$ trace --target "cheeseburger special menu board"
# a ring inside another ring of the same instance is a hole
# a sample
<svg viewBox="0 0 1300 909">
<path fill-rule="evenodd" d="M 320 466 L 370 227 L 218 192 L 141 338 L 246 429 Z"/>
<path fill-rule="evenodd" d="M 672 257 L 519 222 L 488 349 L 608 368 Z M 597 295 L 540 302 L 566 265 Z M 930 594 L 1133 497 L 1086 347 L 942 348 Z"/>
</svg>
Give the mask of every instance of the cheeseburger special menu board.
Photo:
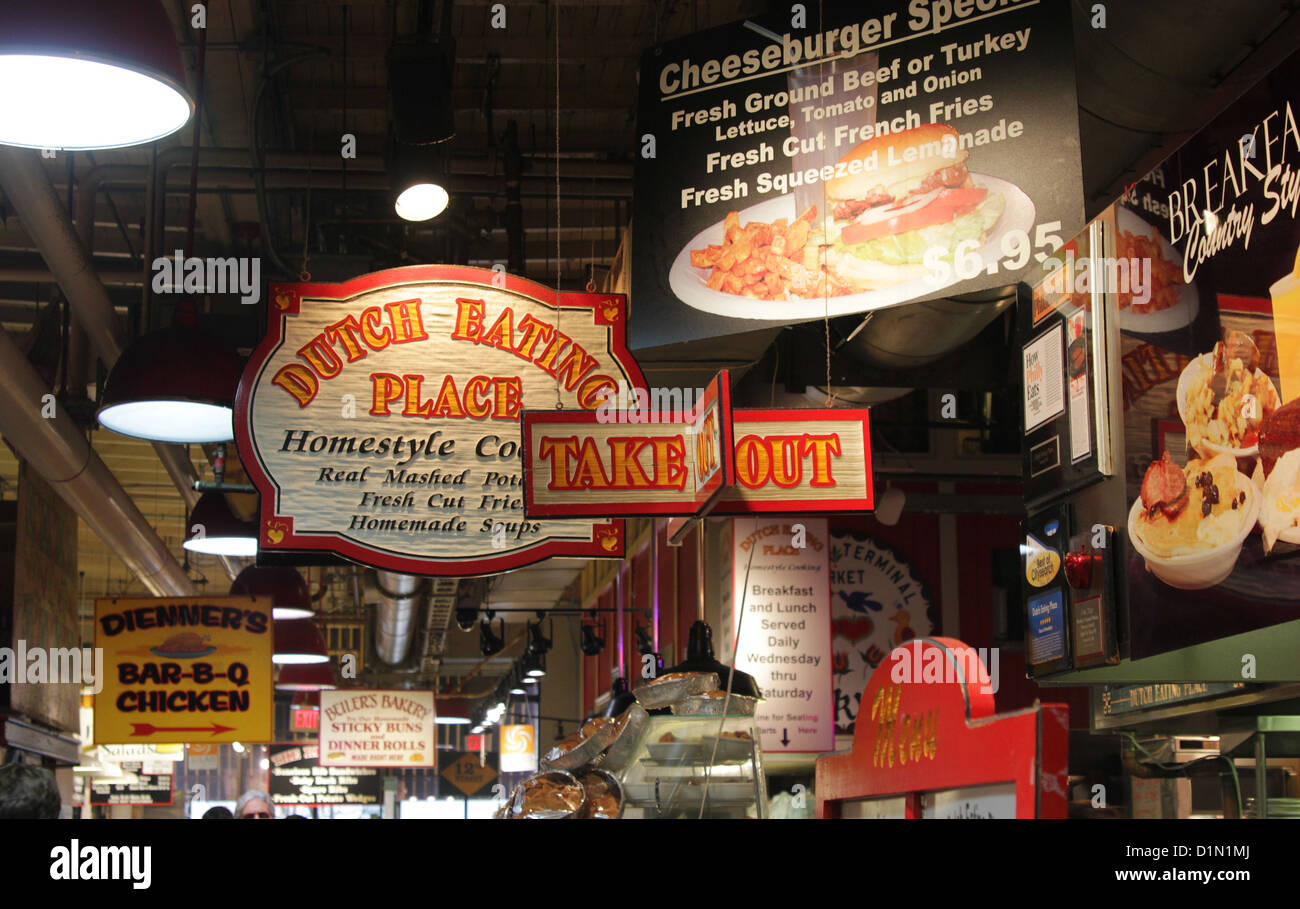
<svg viewBox="0 0 1300 909">
<path fill-rule="evenodd" d="M 632 347 L 640 348 L 867 310 L 1014 283 L 1080 230 L 1084 217 L 1070 12 L 1059 0 L 982 0 L 966 3 L 891 0 L 862 9 L 798 13 L 738 22 L 653 47 L 642 57 L 637 133 L 642 143 L 635 174 Z"/>
<path fill-rule="evenodd" d="M 1127 566 L 1132 657 L 1138 658 L 1295 619 L 1300 613 L 1300 417 L 1300 224 L 1297 219 L 1300 196 L 1300 54 L 1286 61 L 1127 193 L 1113 211 L 1118 256 L 1130 259 L 1130 286 L 1114 288 L 1120 315 L 1128 513 L 1113 522 L 1126 527 L 1133 549 Z"/>
</svg>

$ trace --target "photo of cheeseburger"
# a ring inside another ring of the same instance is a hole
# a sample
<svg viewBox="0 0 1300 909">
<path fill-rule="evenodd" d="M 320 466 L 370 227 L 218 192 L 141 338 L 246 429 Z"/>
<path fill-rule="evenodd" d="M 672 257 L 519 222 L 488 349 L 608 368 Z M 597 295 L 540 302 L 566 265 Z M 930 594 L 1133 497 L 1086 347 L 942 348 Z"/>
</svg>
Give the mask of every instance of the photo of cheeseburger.
<svg viewBox="0 0 1300 909">
<path fill-rule="evenodd" d="M 967 168 L 968 151 L 960 147 L 958 132 L 946 124 L 928 124 L 901 132 L 879 136 L 860 143 L 841 159 L 836 169 L 853 171 L 825 182 L 825 193 L 828 209 L 824 224 L 828 244 L 827 270 L 838 282 L 859 293 L 927 276 L 925 254 L 932 246 L 943 250 L 942 257 L 950 261 L 959 243 L 970 238 L 982 245 L 1007 205 L 1002 195 L 976 184 Z"/>
</svg>

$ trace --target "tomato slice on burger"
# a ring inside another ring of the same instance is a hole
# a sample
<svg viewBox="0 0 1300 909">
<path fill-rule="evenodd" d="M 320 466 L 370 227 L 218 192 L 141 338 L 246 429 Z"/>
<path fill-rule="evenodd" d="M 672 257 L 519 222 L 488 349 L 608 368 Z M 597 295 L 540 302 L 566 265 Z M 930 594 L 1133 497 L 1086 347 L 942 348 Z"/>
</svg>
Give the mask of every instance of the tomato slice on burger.
<svg viewBox="0 0 1300 909">
<path fill-rule="evenodd" d="M 847 244 L 857 244 L 950 221 L 980 204 L 988 196 L 985 188 L 968 188 L 944 189 L 925 196 L 902 201 L 891 206 L 880 206 L 868 210 L 841 230 L 841 240 Z"/>
</svg>

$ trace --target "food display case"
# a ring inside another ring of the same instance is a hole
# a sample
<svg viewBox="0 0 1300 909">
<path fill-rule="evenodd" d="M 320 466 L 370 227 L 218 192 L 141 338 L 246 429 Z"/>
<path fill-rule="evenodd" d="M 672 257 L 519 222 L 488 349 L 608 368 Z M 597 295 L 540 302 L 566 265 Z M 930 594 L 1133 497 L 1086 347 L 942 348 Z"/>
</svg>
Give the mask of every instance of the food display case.
<svg viewBox="0 0 1300 909">
<path fill-rule="evenodd" d="M 624 818 L 766 818 L 768 802 L 758 729 L 753 716 L 652 715 L 621 778 L 626 798 Z"/>
</svg>

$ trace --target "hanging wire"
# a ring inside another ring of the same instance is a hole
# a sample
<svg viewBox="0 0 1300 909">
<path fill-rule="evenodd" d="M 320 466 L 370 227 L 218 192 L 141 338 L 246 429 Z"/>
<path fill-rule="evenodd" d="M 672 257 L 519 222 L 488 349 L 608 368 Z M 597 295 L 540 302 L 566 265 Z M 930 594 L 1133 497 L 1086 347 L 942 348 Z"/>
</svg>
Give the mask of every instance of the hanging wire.
<svg viewBox="0 0 1300 909">
<path fill-rule="evenodd" d="M 560 298 L 562 265 L 561 252 L 561 190 L 559 166 L 560 160 L 560 3 L 555 3 L 554 43 L 555 53 L 555 112 L 554 125 L 555 155 L 553 163 L 555 183 L 555 237 L 556 243 L 555 260 L 556 278 L 555 282 L 556 304 L 556 322 L 555 333 L 557 341 L 560 335 L 560 325 L 563 309 Z M 562 410 L 560 369 L 556 365 L 556 410 Z M 558 360 L 559 352 L 557 348 L 556 356 Z"/>
<path fill-rule="evenodd" d="M 831 350 L 829 324 L 829 273 L 827 269 L 827 254 L 830 245 L 824 233 L 821 254 L 823 272 L 824 324 L 826 380 L 826 408 L 834 408 L 834 393 L 831 381 Z M 821 213 L 824 226 L 826 219 L 828 202 L 825 181 L 821 181 L 823 202 Z M 818 29 L 824 28 L 823 2 L 818 0 Z M 826 166 L 826 149 L 822 147 L 822 166 Z M 825 63 L 818 63 L 819 77 L 824 71 Z"/>
<path fill-rule="evenodd" d="M 593 200 L 593 228 L 591 242 L 591 250 L 589 276 L 586 290 L 590 293 L 596 293 L 598 289 L 596 278 L 596 248 L 597 234 L 603 232 L 603 223 L 599 216 L 600 203 L 594 200 L 595 180 L 593 176 L 592 180 Z"/>
<path fill-rule="evenodd" d="M 308 129 L 308 146 L 304 222 L 304 237 L 302 257 L 302 263 L 299 275 L 299 280 L 305 283 L 311 280 L 309 268 L 310 252 L 311 225 L 312 175 L 312 160 L 314 153 L 314 129 Z"/>
</svg>

